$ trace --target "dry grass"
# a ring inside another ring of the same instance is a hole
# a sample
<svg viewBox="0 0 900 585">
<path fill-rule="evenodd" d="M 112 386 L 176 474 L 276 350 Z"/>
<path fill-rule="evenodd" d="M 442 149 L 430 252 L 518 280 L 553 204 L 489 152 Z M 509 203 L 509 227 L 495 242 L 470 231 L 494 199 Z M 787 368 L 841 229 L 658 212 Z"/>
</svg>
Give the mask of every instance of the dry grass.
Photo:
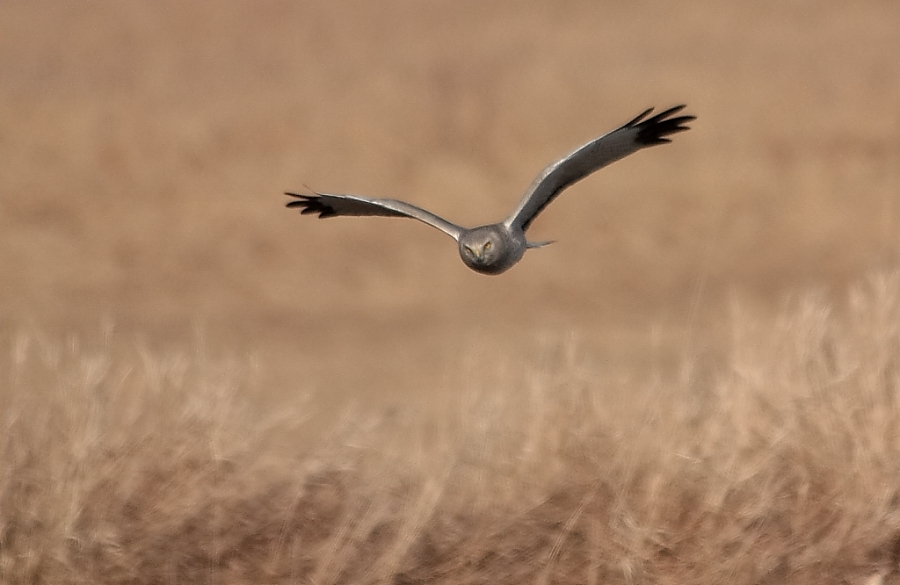
<svg viewBox="0 0 900 585">
<path fill-rule="evenodd" d="M 0 420 L 0 580 L 6 583 L 283 583 L 851 583 L 877 571 L 900 570 L 900 430 L 900 274 L 873 279 L 854 290 L 838 316 L 823 300 L 804 296 L 775 321 L 754 319 L 735 311 L 730 355 L 720 367 L 684 367 L 681 376 L 651 380 L 610 379 L 570 342 L 548 343 L 524 369 L 502 354 L 475 355 L 463 360 L 465 374 L 450 382 L 458 398 L 438 404 L 417 403 L 377 416 L 351 412 L 335 424 L 318 424 L 309 402 L 281 408 L 278 416 L 254 414 L 246 367 L 188 352 L 165 356 L 137 350 L 114 360 L 112 349 L 50 343 L 28 335 L 11 342 L 1 361 L 3 410 Z"/>
</svg>

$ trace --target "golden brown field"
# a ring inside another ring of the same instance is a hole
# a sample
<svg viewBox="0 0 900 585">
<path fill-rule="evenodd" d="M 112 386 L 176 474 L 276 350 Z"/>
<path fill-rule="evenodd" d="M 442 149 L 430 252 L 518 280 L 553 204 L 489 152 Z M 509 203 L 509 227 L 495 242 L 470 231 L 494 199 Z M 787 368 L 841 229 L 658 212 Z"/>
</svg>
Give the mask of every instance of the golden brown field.
<svg viewBox="0 0 900 585">
<path fill-rule="evenodd" d="M 900 6 L 884 1 L 632 3 L 564 2 L 199 2 L 190 3 L 0 2 L 0 583 L 853 583 L 900 570 L 900 276 Z M 450 239 L 415 222 L 375 218 L 315 220 L 284 209 L 284 190 L 316 189 L 406 199 L 466 225 L 486 223 L 507 214 L 542 166 L 648 108 L 684 102 L 699 119 L 670 145 L 637 153 L 569 189 L 534 222 L 533 240 L 556 240 L 501 277 L 481 277 L 462 266 Z"/>
</svg>

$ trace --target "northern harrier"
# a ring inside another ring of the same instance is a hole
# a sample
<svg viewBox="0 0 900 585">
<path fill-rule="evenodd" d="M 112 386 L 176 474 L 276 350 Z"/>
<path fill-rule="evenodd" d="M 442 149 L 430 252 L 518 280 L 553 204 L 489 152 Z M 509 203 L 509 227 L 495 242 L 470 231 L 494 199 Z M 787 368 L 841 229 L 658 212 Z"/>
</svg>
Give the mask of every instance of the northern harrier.
<svg viewBox="0 0 900 585">
<path fill-rule="evenodd" d="M 552 242 L 527 242 L 525 232 L 537 215 L 567 187 L 609 164 L 647 147 L 670 142 L 667 136 L 689 129 L 685 124 L 696 118 L 689 115 L 674 116 L 686 106 L 680 105 L 649 118 L 652 107 L 619 128 L 584 145 L 560 160 L 546 167 L 534 181 L 513 213 L 502 222 L 469 229 L 454 224 L 428 211 L 408 203 L 392 199 L 375 199 L 352 195 L 317 193 L 310 195 L 285 193 L 295 199 L 286 204 L 288 208 L 299 207 L 302 214 L 318 214 L 319 218 L 339 216 L 373 216 L 406 217 L 417 219 L 448 234 L 457 241 L 460 255 L 466 265 L 479 273 L 496 275 L 506 271 L 520 260 L 527 249 L 544 246 Z"/>
</svg>

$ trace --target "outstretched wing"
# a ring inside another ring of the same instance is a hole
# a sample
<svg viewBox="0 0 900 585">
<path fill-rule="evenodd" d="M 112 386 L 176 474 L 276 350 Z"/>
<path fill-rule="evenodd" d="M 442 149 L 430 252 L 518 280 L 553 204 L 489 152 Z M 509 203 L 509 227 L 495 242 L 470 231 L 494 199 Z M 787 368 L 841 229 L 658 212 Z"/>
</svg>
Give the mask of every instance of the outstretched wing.
<svg viewBox="0 0 900 585">
<path fill-rule="evenodd" d="M 581 147 L 562 159 L 546 167 L 534 181 L 515 210 L 505 222 L 508 227 L 517 226 L 525 231 L 539 213 L 567 187 L 596 171 L 643 148 L 670 142 L 668 136 L 689 129 L 685 124 L 696 118 L 690 115 L 676 116 L 685 106 L 679 105 L 647 119 L 653 108 L 648 109 L 621 127 Z"/>
<path fill-rule="evenodd" d="M 407 217 L 416 219 L 436 228 L 457 240 L 464 229 L 428 211 L 408 203 L 391 199 L 374 199 L 351 195 L 316 193 L 312 195 L 305 195 L 288 192 L 284 194 L 296 198 L 285 205 L 289 208 L 301 208 L 301 215 L 312 214 L 318 214 L 319 219 L 338 216 L 370 216 Z"/>
</svg>

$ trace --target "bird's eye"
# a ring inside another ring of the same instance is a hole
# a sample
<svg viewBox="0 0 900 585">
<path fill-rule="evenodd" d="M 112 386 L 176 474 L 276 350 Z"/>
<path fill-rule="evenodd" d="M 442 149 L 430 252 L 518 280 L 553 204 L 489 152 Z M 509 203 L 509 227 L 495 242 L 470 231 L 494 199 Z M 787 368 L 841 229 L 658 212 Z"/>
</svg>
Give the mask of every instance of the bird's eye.
<svg viewBox="0 0 900 585">
<path fill-rule="evenodd" d="M 492 247 L 492 243 L 491 241 L 487 241 L 484 246 L 484 250 L 487 251 L 491 249 Z"/>
<path fill-rule="evenodd" d="M 474 255 L 474 251 L 469 246 L 465 246 L 464 248 L 469 255 Z"/>
</svg>

